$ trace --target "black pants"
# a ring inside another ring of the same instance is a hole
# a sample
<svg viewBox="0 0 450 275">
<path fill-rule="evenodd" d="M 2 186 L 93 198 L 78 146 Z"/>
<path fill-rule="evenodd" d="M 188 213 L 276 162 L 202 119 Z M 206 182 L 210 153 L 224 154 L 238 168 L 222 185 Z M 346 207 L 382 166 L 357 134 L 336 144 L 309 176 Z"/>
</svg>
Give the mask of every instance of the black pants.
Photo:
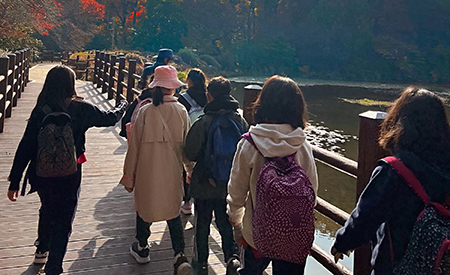
<svg viewBox="0 0 450 275">
<path fill-rule="evenodd" d="M 195 248 L 196 258 L 199 263 L 203 263 L 207 262 L 209 254 L 208 240 L 210 232 L 210 225 L 212 221 L 213 210 L 214 212 L 216 224 L 222 239 L 222 248 L 226 261 L 233 256 L 238 257 L 238 247 L 233 237 L 233 231 L 232 226 L 229 221 L 229 217 L 226 213 L 226 206 L 227 204 L 225 199 L 209 199 L 203 200 L 199 199 L 195 199 Z"/>
<path fill-rule="evenodd" d="M 175 218 L 167 221 L 168 226 L 169 228 L 169 232 L 171 237 L 172 247 L 174 251 L 174 256 L 180 253 L 184 253 L 184 248 L 185 248 L 183 228 L 180 216 Z M 136 218 L 136 239 L 138 240 L 141 247 L 144 247 L 148 245 L 148 239 L 151 233 L 150 230 L 151 223 L 145 222 L 137 213 Z"/>
<path fill-rule="evenodd" d="M 186 183 L 186 172 L 183 168 L 183 176 L 184 188 L 184 192 L 183 201 L 187 202 L 190 201 L 191 197 L 190 198 L 189 192 L 190 184 Z"/>
<path fill-rule="evenodd" d="M 239 271 L 241 275 L 262 275 L 264 271 L 268 266 L 271 261 L 272 263 L 272 267 L 273 275 L 283 275 L 287 274 L 292 275 L 303 275 L 306 263 L 301 264 L 297 264 L 281 260 L 277 260 L 266 258 L 256 258 L 254 255 L 250 246 L 247 246 L 244 252 L 244 259 L 240 259 L 244 262 L 244 268 Z"/>
<path fill-rule="evenodd" d="M 75 174 L 66 177 L 42 179 L 37 190 L 41 203 L 41 207 L 39 212 L 38 239 L 36 243 L 38 252 L 49 252 L 48 260 L 45 266 L 45 271 L 47 275 L 59 274 L 63 272 L 62 263 L 66 252 L 67 246 L 72 229 L 72 225 L 77 206 L 80 189 L 81 177 L 81 165 L 79 165 L 78 170 Z"/>
</svg>

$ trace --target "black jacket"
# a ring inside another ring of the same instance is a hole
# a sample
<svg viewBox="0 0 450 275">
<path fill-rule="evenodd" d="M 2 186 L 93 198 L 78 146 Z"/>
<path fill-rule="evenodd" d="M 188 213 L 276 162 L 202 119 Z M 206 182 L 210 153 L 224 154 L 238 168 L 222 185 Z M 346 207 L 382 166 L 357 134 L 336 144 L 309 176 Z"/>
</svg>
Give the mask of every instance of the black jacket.
<svg viewBox="0 0 450 275">
<path fill-rule="evenodd" d="M 126 124 L 130 122 L 134 111 L 137 105 L 137 100 L 135 99 L 130 105 L 126 111 L 121 121 L 121 130 L 119 133 L 119 135 L 127 139 Z M 142 91 L 142 92 L 139 96 L 139 100 L 144 100 L 148 98 L 152 98 L 152 90 L 150 89 L 146 89 Z"/>
<path fill-rule="evenodd" d="M 9 176 L 10 182 L 9 190 L 19 190 L 19 185 L 24 171 L 29 163 L 29 167 L 27 173 L 31 188 L 30 193 L 36 191 L 39 184 L 39 180 L 35 172 L 35 166 L 37 150 L 37 139 L 42 120 L 45 115 L 41 108 L 35 107 L 31 114 L 23 136 L 17 148 L 10 174 Z M 117 107 L 111 110 L 105 111 L 101 110 L 96 106 L 90 103 L 80 99 L 74 99 L 68 107 L 67 111 L 72 119 L 72 126 L 77 158 L 85 152 L 85 132 L 92 127 L 103 127 L 112 126 L 119 121 L 123 114 L 126 104 L 121 104 Z M 26 178 L 23 183 L 26 184 Z"/>
<path fill-rule="evenodd" d="M 198 199 L 225 199 L 227 195 L 227 187 L 220 185 L 214 186 L 210 184 L 209 180 L 208 171 L 206 171 L 204 160 L 205 149 L 209 127 L 219 111 L 224 110 L 229 111 L 231 116 L 241 125 L 242 125 L 245 132 L 248 131 L 248 125 L 247 123 L 238 112 L 239 104 L 232 96 L 226 96 L 215 99 L 206 105 L 204 109 L 205 114 L 200 117 L 192 126 L 186 138 L 184 150 L 187 159 L 193 161 L 197 161 L 192 173 L 189 194 L 191 196 Z"/>
<path fill-rule="evenodd" d="M 373 274 L 392 274 L 393 265 L 403 257 L 415 222 L 419 214 L 423 210 L 424 206 L 421 200 L 402 178 L 387 164 L 380 161 L 378 165 L 374 170 L 369 183 L 361 195 L 357 204 L 345 226 L 337 231 L 335 247 L 338 251 L 346 251 L 360 247 L 372 241 L 373 248 L 372 257 Z M 441 167 L 424 162 L 412 153 L 408 151 L 400 150 L 395 154 L 415 175 L 419 180 L 432 201 L 444 203 L 446 194 L 450 194 L 450 158 L 440 163 L 447 163 Z M 392 241 L 394 263 L 392 263 L 389 237 L 387 227 L 389 230 Z"/>
<path fill-rule="evenodd" d="M 193 88 L 189 88 L 186 92 L 187 93 L 197 102 L 197 104 L 204 108 L 207 103 L 206 92 L 201 90 L 198 90 Z M 184 105 L 188 112 L 190 112 L 189 111 L 191 107 L 187 100 L 180 94 L 179 98 L 178 96 L 178 101 L 182 104 Z"/>
</svg>

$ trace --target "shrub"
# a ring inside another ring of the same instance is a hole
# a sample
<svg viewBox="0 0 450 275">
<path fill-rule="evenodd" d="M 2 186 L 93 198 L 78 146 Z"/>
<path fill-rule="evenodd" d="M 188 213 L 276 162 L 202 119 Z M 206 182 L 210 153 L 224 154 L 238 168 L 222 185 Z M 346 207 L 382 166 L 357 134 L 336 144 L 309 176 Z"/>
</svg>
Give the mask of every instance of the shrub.
<svg viewBox="0 0 450 275">
<path fill-rule="evenodd" d="M 210 65 L 218 69 L 221 69 L 221 64 L 213 57 L 209 55 L 201 55 L 199 58 L 205 62 L 208 64 L 206 65 Z"/>
<path fill-rule="evenodd" d="M 76 53 L 71 54 L 69 58 L 72 59 L 76 59 L 78 55 L 79 56 L 79 60 L 81 61 L 86 60 L 88 59 L 89 53 L 87 52 L 78 52 Z"/>
<path fill-rule="evenodd" d="M 188 70 L 184 70 L 186 71 L 179 71 L 177 72 L 177 76 L 180 81 L 186 82 L 187 77 L 188 73 Z"/>
<path fill-rule="evenodd" d="M 199 62 L 199 58 L 198 54 L 191 49 L 183 48 L 185 49 L 180 49 L 177 53 L 178 56 L 186 63 L 192 66 L 197 66 Z"/>
</svg>

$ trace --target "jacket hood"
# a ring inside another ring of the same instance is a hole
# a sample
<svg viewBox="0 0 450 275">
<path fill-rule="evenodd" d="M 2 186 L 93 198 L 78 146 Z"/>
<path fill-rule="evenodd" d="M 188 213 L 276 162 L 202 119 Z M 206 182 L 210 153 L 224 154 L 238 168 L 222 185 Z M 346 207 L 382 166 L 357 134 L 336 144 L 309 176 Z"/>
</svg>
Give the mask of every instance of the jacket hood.
<svg viewBox="0 0 450 275">
<path fill-rule="evenodd" d="M 235 111 L 239 108 L 239 102 L 230 95 L 226 95 L 228 96 L 224 96 L 216 98 L 205 106 L 204 111 L 206 113 L 216 113 L 220 110 Z"/>
<path fill-rule="evenodd" d="M 207 104 L 206 91 L 199 89 L 192 88 L 188 88 L 188 90 L 186 91 L 197 103 L 199 105 L 202 107 L 205 107 L 206 103 Z"/>
<path fill-rule="evenodd" d="M 302 147 L 306 139 L 306 135 L 301 128 L 292 129 L 292 127 L 288 124 L 266 124 L 262 123 L 255 126 L 251 126 L 249 132 L 256 146 L 264 157 L 284 157 L 295 153 Z"/>
<path fill-rule="evenodd" d="M 400 158 L 410 169 L 417 172 L 421 176 L 423 180 L 439 185 L 445 189 L 450 195 L 450 155 L 446 161 L 440 160 L 440 163 L 446 163 L 446 165 L 442 165 L 429 163 L 421 159 L 411 152 L 406 150 L 398 150 L 395 155 Z"/>
</svg>

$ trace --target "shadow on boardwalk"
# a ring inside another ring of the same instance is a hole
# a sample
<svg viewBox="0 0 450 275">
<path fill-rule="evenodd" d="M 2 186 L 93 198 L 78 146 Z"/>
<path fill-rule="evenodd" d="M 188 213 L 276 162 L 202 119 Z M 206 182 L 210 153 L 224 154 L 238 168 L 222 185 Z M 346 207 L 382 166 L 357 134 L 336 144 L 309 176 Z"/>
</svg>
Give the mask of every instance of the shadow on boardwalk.
<svg viewBox="0 0 450 275">
<path fill-rule="evenodd" d="M 135 216 L 133 201 L 133 195 L 128 193 L 118 183 L 122 173 L 123 163 L 127 148 L 127 141 L 118 135 L 119 125 L 106 128 L 92 128 L 87 133 L 86 153 L 88 160 L 83 166 L 82 190 L 64 265 L 65 274 L 173 274 L 173 252 L 171 248 L 170 237 L 166 222 L 154 223 L 151 228 L 152 234 L 150 238 L 151 248 L 151 262 L 145 265 L 138 265 L 129 254 L 129 246 L 134 240 Z M 9 183 L 5 180 L 8 176 L 16 149 L 26 125 L 26 120 L 35 104 L 37 96 L 42 87 L 43 82 L 34 82 L 29 84 L 13 113 L 13 117 L 6 121 L 5 133 L 0 134 L 0 187 L 4 195 L 0 195 L 0 202 L 2 206 L 0 213 L 0 274 L 8 275 L 27 274 L 36 274 L 39 268 L 32 264 L 35 249 L 33 243 L 36 238 L 39 201 L 37 194 L 26 195 L 13 204 L 6 197 L 6 191 Z M 225 274 L 220 236 L 216 228 L 211 225 L 210 250 L 210 274 Z M 102 94 L 89 82 L 77 81 L 77 94 L 103 109 L 110 109 L 114 103 L 106 99 L 106 94 Z M 184 216 L 183 221 L 185 228 L 186 254 L 190 260 L 193 255 L 194 218 Z M 43 79 L 43 75 L 54 65 L 44 64 L 30 71 L 32 79 Z"/>
</svg>

